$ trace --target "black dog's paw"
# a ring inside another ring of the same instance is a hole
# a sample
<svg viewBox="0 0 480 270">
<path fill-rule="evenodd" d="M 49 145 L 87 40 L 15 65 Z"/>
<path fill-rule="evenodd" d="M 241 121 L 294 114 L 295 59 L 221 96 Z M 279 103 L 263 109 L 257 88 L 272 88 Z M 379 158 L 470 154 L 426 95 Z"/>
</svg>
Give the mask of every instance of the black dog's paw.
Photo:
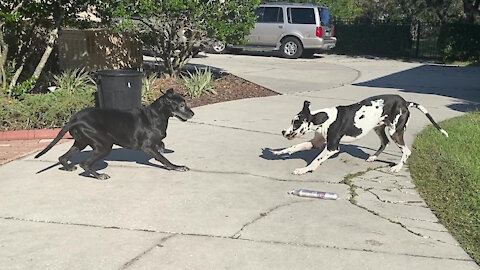
<svg viewBox="0 0 480 270">
<path fill-rule="evenodd" d="M 110 176 L 106 174 L 98 174 L 97 179 L 100 180 L 106 180 L 110 178 Z"/>
<path fill-rule="evenodd" d="M 189 171 L 189 168 L 185 166 L 177 166 L 173 169 L 176 171 L 184 172 Z"/>
<path fill-rule="evenodd" d="M 76 166 L 70 165 L 69 166 L 65 166 L 59 169 L 66 171 L 74 171 L 78 168 Z"/>
</svg>

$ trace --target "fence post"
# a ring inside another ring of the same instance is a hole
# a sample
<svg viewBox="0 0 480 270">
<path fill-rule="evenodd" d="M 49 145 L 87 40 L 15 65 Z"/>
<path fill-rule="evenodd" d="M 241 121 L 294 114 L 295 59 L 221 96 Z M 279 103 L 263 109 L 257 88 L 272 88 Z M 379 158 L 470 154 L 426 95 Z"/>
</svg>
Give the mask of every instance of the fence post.
<svg viewBox="0 0 480 270">
<path fill-rule="evenodd" d="M 419 57 L 419 53 L 420 39 L 420 32 L 421 30 L 420 25 L 420 21 L 417 21 L 417 29 L 416 46 L 416 52 L 415 57 L 417 58 Z"/>
</svg>

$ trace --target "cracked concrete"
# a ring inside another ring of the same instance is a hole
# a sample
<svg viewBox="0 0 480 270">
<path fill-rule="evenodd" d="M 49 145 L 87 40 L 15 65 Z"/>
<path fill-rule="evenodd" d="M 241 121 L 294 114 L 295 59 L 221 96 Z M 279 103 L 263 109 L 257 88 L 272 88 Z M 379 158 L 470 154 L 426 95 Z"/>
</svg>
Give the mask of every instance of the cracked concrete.
<svg viewBox="0 0 480 270">
<path fill-rule="evenodd" d="M 458 81 L 466 100 L 442 92 L 438 94 L 421 92 L 438 86 L 434 76 L 440 70 L 417 63 L 329 56 L 323 58 L 291 60 L 240 55 L 217 55 L 194 59 L 194 63 L 216 66 L 283 93 L 279 96 L 235 101 L 196 108 L 193 121 L 184 123 L 172 120 L 166 140 L 167 156 L 172 162 L 189 166 L 191 170 L 185 173 L 164 171 L 158 163 L 139 152 L 116 148 L 105 160 L 95 166 L 113 177 L 107 181 L 98 181 L 81 175 L 82 171 L 68 172 L 58 170 L 57 157 L 67 150 L 71 143 L 58 145 L 38 160 L 29 157 L 0 166 L 0 269 L 317 269 L 321 267 L 327 269 L 479 269 L 433 214 L 416 191 L 406 166 L 399 174 L 388 173 L 388 166 L 400 159 L 400 151 L 394 146 L 389 146 L 375 163 L 363 161 L 379 147 L 378 139 L 373 133 L 352 144 L 341 146 L 341 152 L 324 163 L 314 173 L 298 176 L 290 174 L 294 169 L 305 166 L 318 154 L 319 150 L 306 151 L 287 157 L 274 157 L 269 150 L 290 146 L 292 142 L 281 138 L 280 131 L 288 125 L 292 116 L 298 112 L 304 99 L 309 99 L 315 108 L 346 104 L 373 94 L 398 93 L 425 106 L 437 121 L 461 114 L 459 104 L 474 100 L 471 93 L 480 84 L 478 70 L 454 71 L 454 78 L 446 71 L 441 71 L 451 82 L 442 81 L 442 88 L 453 89 Z M 339 199 L 334 201 L 305 198 L 288 195 L 288 190 L 304 188 L 338 193 Z M 414 137 L 429 121 L 420 113 L 413 110 L 406 139 L 410 146 Z M 73 158 L 77 163 L 89 154 L 88 149 Z M 408 73 L 419 82 L 405 83 Z M 423 90 L 415 92 L 407 87 L 421 85 Z"/>
</svg>

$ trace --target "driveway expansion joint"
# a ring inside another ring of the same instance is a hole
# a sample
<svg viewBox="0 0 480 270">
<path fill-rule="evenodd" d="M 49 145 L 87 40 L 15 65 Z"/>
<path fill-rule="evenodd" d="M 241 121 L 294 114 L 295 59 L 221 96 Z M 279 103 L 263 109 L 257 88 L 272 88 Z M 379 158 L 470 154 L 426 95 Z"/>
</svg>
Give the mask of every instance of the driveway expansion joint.
<svg viewBox="0 0 480 270">
<path fill-rule="evenodd" d="M 240 238 L 241 234 L 242 231 L 247 227 L 255 223 L 261 219 L 267 216 L 274 211 L 281 208 L 290 206 L 297 203 L 302 203 L 311 201 L 312 200 L 301 201 L 297 200 L 297 201 L 290 202 L 278 205 L 272 208 L 271 208 L 264 212 L 260 213 L 258 217 L 256 217 L 252 220 L 244 224 L 237 232 L 233 234 L 230 238 L 235 239 L 236 239 Z"/>
<path fill-rule="evenodd" d="M 366 252 L 371 253 L 395 255 L 411 257 L 425 258 L 458 261 L 473 262 L 473 259 L 469 259 L 449 257 L 444 257 L 424 255 L 406 253 L 402 253 L 383 251 L 360 248 L 355 248 L 327 245 L 291 242 L 275 241 L 270 241 L 258 239 L 242 238 L 243 237 L 234 238 L 230 236 L 224 236 L 205 234 L 162 231 L 147 229 L 136 229 L 113 226 L 105 226 L 89 224 L 73 223 L 53 221 L 37 220 L 12 217 L 0 217 L 0 219 L 39 223 L 57 225 L 81 226 L 86 227 L 104 229 L 110 229 L 132 231 L 152 233 L 158 233 L 169 234 L 169 236 L 162 238 L 160 241 L 160 245 L 174 236 L 199 237 L 204 237 L 216 239 L 223 239 L 237 241 L 247 241 L 255 243 L 263 243 L 268 244 L 292 246 L 312 248 L 318 248 Z M 312 200 L 291 202 L 290 204 L 298 202 L 311 202 L 315 200 L 313 198 Z M 154 248 L 158 246 L 159 243 L 156 243 L 153 248 L 147 249 L 147 253 Z"/>
<path fill-rule="evenodd" d="M 174 234 L 171 234 L 173 235 L 169 235 L 163 238 L 152 246 L 147 249 L 127 262 L 121 267 L 120 266 L 119 270 L 127 269 L 128 268 L 143 257 L 154 249 L 158 247 L 161 247 L 163 243 L 176 236 L 178 235 Z"/>
</svg>

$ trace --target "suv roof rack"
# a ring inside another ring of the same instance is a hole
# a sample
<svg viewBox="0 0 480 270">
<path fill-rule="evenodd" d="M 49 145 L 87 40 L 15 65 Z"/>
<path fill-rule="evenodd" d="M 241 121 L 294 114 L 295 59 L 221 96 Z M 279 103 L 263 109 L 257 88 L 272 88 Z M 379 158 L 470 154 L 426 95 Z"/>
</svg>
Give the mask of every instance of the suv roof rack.
<svg viewBox="0 0 480 270">
<path fill-rule="evenodd" d="M 261 5 L 287 5 L 304 6 L 318 6 L 318 5 L 311 3 L 300 3 L 284 2 L 268 2 L 264 3 L 261 3 Z"/>
<path fill-rule="evenodd" d="M 279 5 L 294 6 L 298 6 L 315 7 L 326 8 L 325 6 L 317 5 L 319 4 L 309 3 L 301 3 L 283 2 L 267 2 L 259 4 L 262 5 Z"/>
</svg>

